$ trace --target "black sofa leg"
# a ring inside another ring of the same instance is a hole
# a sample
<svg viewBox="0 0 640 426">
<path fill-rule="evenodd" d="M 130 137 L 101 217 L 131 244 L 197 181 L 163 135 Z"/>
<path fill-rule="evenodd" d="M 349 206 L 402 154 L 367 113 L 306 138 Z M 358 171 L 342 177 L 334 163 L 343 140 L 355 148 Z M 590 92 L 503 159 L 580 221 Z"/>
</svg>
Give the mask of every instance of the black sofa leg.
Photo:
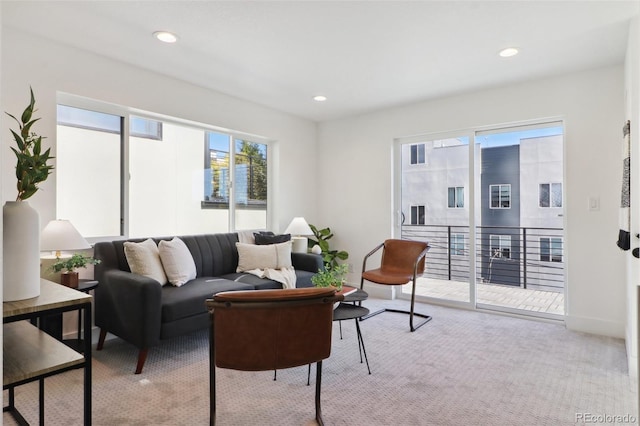
<svg viewBox="0 0 640 426">
<path fill-rule="evenodd" d="M 135 374 L 141 374 L 148 352 L 148 348 L 146 348 L 140 350 L 138 357 L 137 365 L 136 369 Z"/>
<path fill-rule="evenodd" d="M 106 336 L 107 332 L 105 329 L 101 329 L 100 331 L 98 343 L 96 349 L 98 350 L 102 350 L 104 345 L 104 343 Z"/>
</svg>

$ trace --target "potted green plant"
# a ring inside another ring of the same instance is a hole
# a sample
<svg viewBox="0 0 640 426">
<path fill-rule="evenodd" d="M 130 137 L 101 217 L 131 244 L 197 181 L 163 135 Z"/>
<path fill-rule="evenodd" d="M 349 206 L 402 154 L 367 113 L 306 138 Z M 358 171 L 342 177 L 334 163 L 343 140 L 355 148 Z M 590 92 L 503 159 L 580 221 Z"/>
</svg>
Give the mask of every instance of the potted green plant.
<svg viewBox="0 0 640 426">
<path fill-rule="evenodd" d="M 48 162 L 53 158 L 50 154 L 50 148 L 43 150 L 42 143 L 43 137 L 33 132 L 32 127 L 40 119 L 32 117 L 36 111 L 33 90 L 30 88 L 30 102 L 19 117 L 6 113 L 17 122 L 19 130 L 10 129 L 17 147 L 10 147 L 17 159 L 15 170 L 17 181 L 16 186 L 18 193 L 15 201 L 7 201 L 3 207 L 3 234 L 4 276 L 3 301 L 13 301 L 36 297 L 40 294 L 40 258 L 39 254 L 40 232 L 40 222 L 38 212 L 30 206 L 27 200 L 38 191 L 40 183 L 45 181 L 54 168 Z"/>
<path fill-rule="evenodd" d="M 308 239 L 308 247 L 311 248 L 317 244 L 320 248 L 324 263 L 334 266 L 338 265 L 338 260 L 344 260 L 348 259 L 349 253 L 343 250 L 333 250 L 330 248 L 328 240 L 332 238 L 334 235 L 329 228 L 319 229 L 310 223 L 309 225 L 313 233 L 314 233 L 315 239 L 311 238 Z"/>
<path fill-rule="evenodd" d="M 27 199 L 34 195 L 39 188 L 39 184 L 47 179 L 54 167 L 48 164 L 49 160 L 55 158 L 50 155 L 51 148 L 46 149 L 46 151 L 42 152 L 42 137 L 31 131 L 31 127 L 41 118 L 32 118 L 35 111 L 35 98 L 32 90 L 30 87 L 30 102 L 23 112 L 19 121 L 13 114 L 5 113 L 18 123 L 19 129 L 19 133 L 10 129 L 18 148 L 10 147 L 17 158 L 16 170 L 17 186 L 18 193 L 16 201 L 22 201 Z"/>
<path fill-rule="evenodd" d="M 317 287 L 335 287 L 337 291 L 342 290 L 343 285 L 345 282 L 348 269 L 348 264 L 335 264 L 337 265 L 326 264 L 324 269 L 315 274 L 311 279 L 312 283 Z"/>
<path fill-rule="evenodd" d="M 78 288 L 78 275 L 77 268 L 86 268 L 87 265 L 91 264 L 95 265 L 100 263 L 101 261 L 92 257 L 82 255 L 82 254 L 77 253 L 68 258 L 60 259 L 59 257 L 50 267 L 51 270 L 56 273 L 61 272 L 61 284 L 73 288 Z"/>
</svg>

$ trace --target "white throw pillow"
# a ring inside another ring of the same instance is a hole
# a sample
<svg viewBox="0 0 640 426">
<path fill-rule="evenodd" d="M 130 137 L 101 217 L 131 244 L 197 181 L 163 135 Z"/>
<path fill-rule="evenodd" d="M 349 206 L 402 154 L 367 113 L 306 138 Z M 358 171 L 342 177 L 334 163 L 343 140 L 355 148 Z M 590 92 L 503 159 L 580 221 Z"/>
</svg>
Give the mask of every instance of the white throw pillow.
<svg viewBox="0 0 640 426">
<path fill-rule="evenodd" d="M 170 241 L 161 240 L 158 245 L 159 255 L 165 272 L 169 282 L 173 285 L 178 287 L 195 278 L 197 274 L 195 263 L 190 251 L 184 242 L 179 238 L 175 237 Z"/>
<path fill-rule="evenodd" d="M 257 269 L 280 269 L 292 266 L 291 259 L 291 241 L 285 243 L 266 245 L 257 245 L 240 243 L 236 243 L 239 257 L 237 272 L 242 272 Z"/>
<path fill-rule="evenodd" d="M 167 280 L 160 258 L 158 248 L 152 239 L 148 239 L 140 243 L 128 242 L 124 242 L 124 252 L 132 273 L 142 275 L 153 279 L 157 281 L 162 285 L 166 284 Z"/>
</svg>

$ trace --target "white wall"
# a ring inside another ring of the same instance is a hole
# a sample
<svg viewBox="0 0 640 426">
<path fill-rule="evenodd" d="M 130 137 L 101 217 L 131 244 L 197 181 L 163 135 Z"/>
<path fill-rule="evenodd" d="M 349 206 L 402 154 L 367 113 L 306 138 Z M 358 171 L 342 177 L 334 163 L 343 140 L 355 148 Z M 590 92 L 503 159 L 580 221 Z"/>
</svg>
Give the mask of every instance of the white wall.
<svg viewBox="0 0 640 426">
<path fill-rule="evenodd" d="M 325 178 L 320 182 L 318 204 L 324 226 L 330 226 L 335 233 L 334 245 L 350 252 L 350 261 L 357 272 L 366 253 L 381 241 L 392 236 L 393 220 L 393 193 L 392 146 L 394 138 L 548 117 L 562 117 L 565 121 L 566 252 L 568 285 L 567 326 L 573 329 L 620 337 L 624 337 L 626 320 L 626 276 L 624 272 L 624 256 L 616 246 L 621 170 L 619 149 L 624 118 L 623 84 L 623 67 L 617 66 L 509 86 L 395 108 L 351 118 L 323 123 L 319 127 L 318 167 L 325 171 Z M 587 211 L 589 196 L 600 197 L 600 211 Z M 349 279 L 360 281 L 355 273 Z"/>
<path fill-rule="evenodd" d="M 625 66 L 625 118 L 630 120 L 631 128 L 630 134 L 631 146 L 631 231 L 632 237 L 631 244 L 632 248 L 640 246 L 640 240 L 634 237 L 640 230 L 640 185 L 635 184 L 640 181 L 640 18 L 636 17 L 631 22 L 629 33 Z M 640 282 L 640 260 L 633 257 L 631 252 L 625 252 L 624 258 L 626 263 L 626 289 L 627 293 L 626 316 L 626 344 L 630 375 L 637 379 L 638 375 L 638 306 L 637 302 Z"/>
<path fill-rule="evenodd" d="M 64 92 L 93 99 L 266 137 L 277 141 L 273 154 L 274 190 L 269 196 L 274 215 L 269 227 L 276 231 L 284 230 L 293 216 L 305 216 L 310 223 L 317 223 L 316 200 L 316 164 L 314 160 L 316 145 L 316 126 L 313 122 L 134 67 L 104 57 L 51 42 L 2 25 L 3 48 L 1 54 L 3 91 L 0 95 L 2 110 L 20 114 L 28 102 L 29 86 L 33 87 L 41 120 L 33 130 L 49 138 L 45 141 L 55 148 L 56 122 L 56 92 Z M 29 201 L 40 213 L 42 227 L 55 216 L 56 190 L 56 172 L 42 186 L 42 190 Z M 2 180 L 3 202 L 15 196 L 14 160 L 5 153 L 2 162 Z M 8 129 L 13 125 L 7 117 L 2 116 L 0 138 L 4 152 L 9 152 L 8 146 L 12 143 Z"/>
</svg>

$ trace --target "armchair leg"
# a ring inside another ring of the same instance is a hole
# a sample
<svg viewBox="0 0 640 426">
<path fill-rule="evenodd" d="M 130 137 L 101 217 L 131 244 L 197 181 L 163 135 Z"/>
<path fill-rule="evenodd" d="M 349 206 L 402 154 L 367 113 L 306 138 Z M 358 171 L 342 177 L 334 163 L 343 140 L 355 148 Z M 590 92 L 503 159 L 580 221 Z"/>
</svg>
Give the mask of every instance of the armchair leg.
<svg viewBox="0 0 640 426">
<path fill-rule="evenodd" d="M 431 320 L 432 318 L 431 316 L 419 313 L 414 312 L 415 298 L 415 293 L 416 283 L 414 279 L 412 289 L 412 293 L 410 305 L 410 311 L 401 310 L 388 308 L 379 310 L 362 317 L 360 320 L 360 322 L 384 312 L 389 312 L 409 314 L 409 319 L 410 331 L 413 332 Z M 423 318 L 423 320 L 414 325 L 414 317 L 418 317 Z M 361 279 L 361 289 L 362 289 L 364 281 L 365 280 Z"/>
<path fill-rule="evenodd" d="M 322 367 L 322 360 L 316 363 L 316 389 L 315 400 L 316 416 L 316 420 L 319 426 L 324 426 L 324 425 L 321 413 L 321 389 Z"/>
<path fill-rule="evenodd" d="M 141 374 L 148 352 L 148 348 L 144 348 L 146 349 L 141 349 L 139 352 L 137 364 L 135 374 Z"/>
<path fill-rule="evenodd" d="M 213 313 L 210 313 L 210 321 L 209 350 L 209 369 L 210 391 L 210 426 L 215 426 L 216 418 L 216 380 L 215 359 L 214 336 L 213 317 Z"/>
</svg>

